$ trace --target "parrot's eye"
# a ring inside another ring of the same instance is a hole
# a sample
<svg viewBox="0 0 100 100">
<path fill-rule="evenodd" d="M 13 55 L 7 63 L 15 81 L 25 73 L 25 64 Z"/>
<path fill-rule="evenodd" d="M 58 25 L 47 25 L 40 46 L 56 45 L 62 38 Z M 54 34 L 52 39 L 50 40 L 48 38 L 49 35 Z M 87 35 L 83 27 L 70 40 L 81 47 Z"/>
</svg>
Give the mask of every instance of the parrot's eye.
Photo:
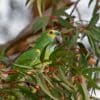
<svg viewBox="0 0 100 100">
<path fill-rule="evenodd" d="M 53 34 L 53 31 L 49 31 L 49 34 Z"/>
</svg>

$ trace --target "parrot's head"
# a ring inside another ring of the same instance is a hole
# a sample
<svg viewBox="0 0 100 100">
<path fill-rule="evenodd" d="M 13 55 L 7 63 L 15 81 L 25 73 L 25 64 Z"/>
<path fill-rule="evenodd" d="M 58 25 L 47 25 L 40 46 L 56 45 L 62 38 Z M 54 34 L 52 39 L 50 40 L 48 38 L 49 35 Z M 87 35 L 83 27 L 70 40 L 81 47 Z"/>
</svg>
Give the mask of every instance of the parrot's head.
<svg viewBox="0 0 100 100">
<path fill-rule="evenodd" d="M 62 43 L 62 39 L 61 32 L 60 32 L 56 30 L 49 30 L 47 33 L 50 38 L 53 38 L 51 39 L 55 41 L 59 44 L 61 44 Z"/>
</svg>

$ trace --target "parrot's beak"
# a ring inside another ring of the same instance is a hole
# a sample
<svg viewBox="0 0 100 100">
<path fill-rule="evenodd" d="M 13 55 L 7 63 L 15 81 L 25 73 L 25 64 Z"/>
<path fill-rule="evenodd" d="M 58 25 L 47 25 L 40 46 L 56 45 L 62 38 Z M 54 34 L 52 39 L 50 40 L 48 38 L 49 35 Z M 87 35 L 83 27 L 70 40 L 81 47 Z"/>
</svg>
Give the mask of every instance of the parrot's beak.
<svg viewBox="0 0 100 100">
<path fill-rule="evenodd" d="M 62 44 L 63 40 L 62 36 L 61 35 L 57 35 L 55 38 L 55 40 L 57 43 L 58 44 Z"/>
</svg>

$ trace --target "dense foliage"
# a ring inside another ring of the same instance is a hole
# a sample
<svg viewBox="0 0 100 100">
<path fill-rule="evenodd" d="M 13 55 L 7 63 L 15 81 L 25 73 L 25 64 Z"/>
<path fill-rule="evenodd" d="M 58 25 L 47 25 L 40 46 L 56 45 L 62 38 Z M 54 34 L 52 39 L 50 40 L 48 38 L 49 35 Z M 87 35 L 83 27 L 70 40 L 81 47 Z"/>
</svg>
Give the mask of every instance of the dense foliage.
<svg viewBox="0 0 100 100">
<path fill-rule="evenodd" d="M 100 57 L 100 26 L 96 25 L 100 17 L 99 11 L 100 9 L 99 0 L 96 0 L 96 2 L 92 17 L 89 23 L 83 24 L 84 21 L 80 20 L 81 21 L 77 22 L 74 21 L 75 17 L 73 16 L 72 15 L 73 11 L 79 2 L 67 4 L 69 3 L 64 0 L 52 0 L 52 12 L 50 16 L 47 16 L 43 15 L 44 8 L 45 4 L 44 3 L 46 2 L 41 2 L 41 0 L 37 0 L 37 4 L 40 15 L 41 16 L 37 18 L 33 24 L 32 30 L 34 34 L 33 35 L 38 32 L 38 33 L 42 33 L 49 29 L 59 30 L 62 34 L 63 41 L 62 43 L 57 45 L 55 48 L 47 58 L 45 57 L 47 52 L 47 50 L 50 44 L 47 44 L 43 49 L 41 53 L 37 59 L 39 60 L 39 63 L 34 63 L 34 61 L 30 62 L 31 63 L 27 66 L 24 64 L 20 64 L 16 63 L 16 59 L 12 65 L 11 63 L 9 68 L 7 68 L 7 66 L 4 62 L 5 58 L 5 54 L 1 52 L 0 73 L 0 100 L 18 100 L 16 99 L 23 100 L 93 100 L 98 100 L 94 98 L 88 93 L 91 89 L 94 93 L 96 89 L 100 90 L 100 86 L 96 83 L 99 79 L 100 66 L 98 65 L 98 61 Z M 86 37 L 88 38 L 91 49 L 84 46 L 85 45 L 77 41 L 78 37 L 79 39 L 79 34 L 81 34 L 80 40 Z M 65 10 L 72 6 L 73 4 L 74 8 L 70 14 L 66 13 Z M 25 57 L 27 58 L 31 58 L 32 56 L 32 51 L 33 53 L 36 51 L 32 50 L 31 54 L 26 53 Z M 35 2 L 35 0 L 28 0 L 26 4 L 31 4 L 31 2 Z M 94 0 L 90 0 L 89 5 L 90 6 L 93 1 Z M 60 16 L 66 16 L 66 19 L 64 19 Z M 63 6 L 59 7 L 62 2 Z M 23 61 L 23 63 L 27 63 L 27 61 Z M 21 58 L 22 61 L 25 58 Z M 17 59 L 21 57 L 19 55 L 19 57 Z M 29 65 L 32 64 L 31 66 Z"/>
</svg>

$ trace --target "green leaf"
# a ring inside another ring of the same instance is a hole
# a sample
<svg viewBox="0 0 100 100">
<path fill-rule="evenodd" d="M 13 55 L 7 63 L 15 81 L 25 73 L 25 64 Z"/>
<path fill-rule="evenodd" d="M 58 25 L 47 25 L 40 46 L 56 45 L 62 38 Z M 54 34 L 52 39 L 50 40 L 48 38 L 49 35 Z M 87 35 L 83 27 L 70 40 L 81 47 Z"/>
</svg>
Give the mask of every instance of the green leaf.
<svg viewBox="0 0 100 100">
<path fill-rule="evenodd" d="M 92 26 L 95 26 L 100 17 L 99 13 L 97 12 L 98 10 L 98 0 L 96 0 L 96 2 L 92 15 L 92 17 L 89 24 L 90 28 Z"/>
<path fill-rule="evenodd" d="M 51 89 L 52 94 L 56 97 L 60 99 L 58 100 L 61 100 L 62 97 L 61 92 L 62 94 L 61 89 L 58 88 L 56 84 L 54 87 L 54 88 Z"/>
<path fill-rule="evenodd" d="M 59 79 L 61 78 L 57 76 L 58 75 L 53 74 L 54 79 L 57 80 L 57 83 L 61 84 L 66 90 L 72 93 L 73 93 L 73 91 L 68 85 L 61 81 L 63 80 Z"/>
<path fill-rule="evenodd" d="M 61 25 L 66 27 L 68 24 L 66 20 L 62 18 L 57 19 L 59 20 L 59 22 Z"/>
<path fill-rule="evenodd" d="M 82 77 L 82 81 L 81 86 L 83 90 L 85 96 L 85 100 L 90 100 L 89 95 L 89 93 L 87 89 L 87 85 L 86 81 L 84 77 Z"/>
<path fill-rule="evenodd" d="M 99 66 L 95 68 L 87 68 L 83 69 L 83 73 L 86 74 L 88 74 L 90 72 L 100 72 L 100 66 Z"/>
<path fill-rule="evenodd" d="M 82 97 L 82 100 L 85 100 L 85 95 L 82 87 L 80 83 L 77 83 L 78 91 Z M 76 100 L 77 100 L 77 99 L 76 98 Z"/>
<path fill-rule="evenodd" d="M 59 3 L 60 0 L 52 0 L 53 4 L 55 4 Z"/>
<path fill-rule="evenodd" d="M 40 17 L 37 19 L 35 21 L 32 28 L 33 32 L 35 33 L 41 29 L 44 31 L 45 31 L 45 29 L 49 21 L 49 17 L 47 16 L 42 16 L 44 17 Z"/>
<path fill-rule="evenodd" d="M 92 29 L 94 33 L 93 37 L 94 36 L 95 36 L 96 40 L 100 42 L 100 28 L 98 27 L 93 27 Z"/>
<path fill-rule="evenodd" d="M 100 14 L 94 14 L 96 15 L 92 15 L 94 16 L 92 17 L 90 22 L 89 25 L 90 26 L 95 26 L 97 22 L 98 21 L 100 16 L 98 15 Z"/>
<path fill-rule="evenodd" d="M 41 87 L 42 91 L 44 91 L 44 93 L 45 93 L 53 99 L 56 100 L 58 99 L 54 97 L 48 88 L 44 79 L 42 75 L 42 74 L 37 72 L 37 77 L 36 75 L 38 85 Z"/>
<path fill-rule="evenodd" d="M 52 85 L 51 79 L 47 76 L 43 74 L 44 79 L 48 82 L 51 87 L 54 88 L 53 83 Z"/>
<path fill-rule="evenodd" d="M 59 68 L 59 72 L 60 76 L 59 76 L 61 80 L 71 88 L 74 90 L 69 89 L 72 91 L 75 90 L 73 84 L 72 86 L 71 81 L 70 83 L 67 79 L 61 66 Z"/>
<path fill-rule="evenodd" d="M 64 8 L 61 8 L 55 11 L 54 14 L 56 16 L 64 16 L 62 15 L 67 16 L 69 15 L 64 11 L 68 8 L 66 7 L 62 7 Z"/>
<path fill-rule="evenodd" d="M 63 27 L 72 28 L 73 28 L 72 23 L 71 25 L 69 21 L 71 18 L 71 16 L 69 20 L 69 18 L 65 19 L 64 19 L 60 17 L 59 19 L 58 17 L 59 22 Z"/>
<path fill-rule="evenodd" d="M 74 66 L 72 65 L 76 63 L 74 63 L 75 61 L 75 56 L 74 52 L 73 52 L 70 50 L 66 50 L 65 47 L 61 47 L 59 48 L 58 48 L 51 54 L 49 58 L 52 63 L 52 65 L 56 66 L 54 67 L 58 66 L 62 65 L 60 66 L 65 65 L 67 64 L 69 67 Z"/>
<path fill-rule="evenodd" d="M 95 40 L 92 34 L 90 31 L 87 31 L 87 36 L 88 36 L 88 39 L 92 49 L 92 48 L 96 56 L 98 57 L 100 57 L 100 49 L 98 45 L 98 41 Z M 97 37 L 95 37 L 96 39 Z M 95 35 L 95 36 L 97 36 Z M 99 38 L 98 39 L 99 39 Z"/>
<path fill-rule="evenodd" d="M 100 33 L 96 32 L 96 31 L 92 29 L 90 30 L 91 34 L 90 34 L 93 39 L 98 42 L 100 42 Z"/>
<path fill-rule="evenodd" d="M 72 46 L 76 45 L 79 34 L 78 30 L 75 30 L 75 35 L 73 31 L 73 35 L 72 36 L 68 38 L 67 42 L 67 46 L 70 47 L 74 47 Z"/>
<path fill-rule="evenodd" d="M 22 93 L 30 98 L 32 99 L 30 100 L 38 100 L 38 97 L 33 93 L 32 93 L 30 89 L 23 86 L 22 86 L 20 87 L 19 88 L 21 93 Z"/>
<path fill-rule="evenodd" d="M 91 36 L 91 32 L 88 31 L 87 34 L 88 32 L 87 36 L 90 44 L 93 50 L 95 51 L 95 46 L 93 41 L 94 41 L 92 37 Z"/>
<path fill-rule="evenodd" d="M 93 88 L 100 90 L 100 86 L 97 85 L 94 79 L 93 81 L 89 75 L 87 76 L 86 74 L 85 77 L 86 77 L 88 81 L 88 85 L 92 87 Z"/>
<path fill-rule="evenodd" d="M 96 55 L 99 59 L 100 57 L 100 50 L 99 43 L 95 44 L 96 52 L 95 50 L 96 54 Z"/>
</svg>

